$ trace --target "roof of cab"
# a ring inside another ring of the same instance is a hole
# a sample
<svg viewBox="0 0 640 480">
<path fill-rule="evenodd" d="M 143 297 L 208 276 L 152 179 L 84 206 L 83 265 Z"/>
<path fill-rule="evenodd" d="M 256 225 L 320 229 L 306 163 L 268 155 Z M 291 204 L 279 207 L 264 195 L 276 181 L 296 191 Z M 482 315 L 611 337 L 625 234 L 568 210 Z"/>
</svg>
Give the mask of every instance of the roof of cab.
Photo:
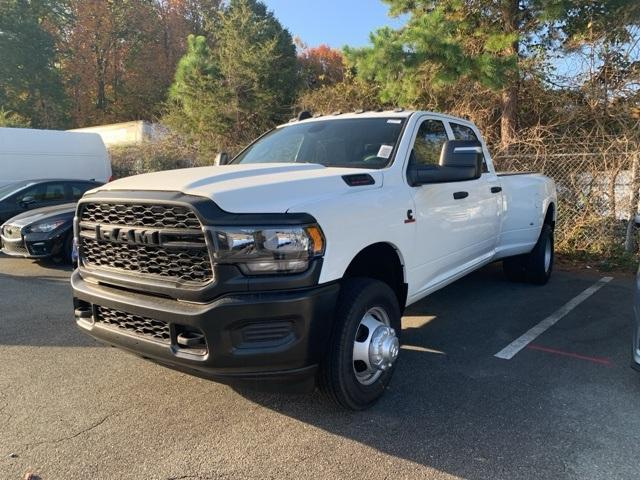
<svg viewBox="0 0 640 480">
<path fill-rule="evenodd" d="M 278 128 L 294 124 L 341 119 L 368 118 L 400 118 L 405 119 L 416 113 L 419 114 L 428 114 L 447 119 L 470 123 L 469 120 L 437 112 L 426 111 L 406 110 L 398 108 L 397 109 L 380 111 L 364 111 L 360 110 L 353 112 L 336 112 L 325 115 L 315 115 L 300 121 L 296 118 L 291 119 L 288 123 L 282 124 Z"/>
</svg>

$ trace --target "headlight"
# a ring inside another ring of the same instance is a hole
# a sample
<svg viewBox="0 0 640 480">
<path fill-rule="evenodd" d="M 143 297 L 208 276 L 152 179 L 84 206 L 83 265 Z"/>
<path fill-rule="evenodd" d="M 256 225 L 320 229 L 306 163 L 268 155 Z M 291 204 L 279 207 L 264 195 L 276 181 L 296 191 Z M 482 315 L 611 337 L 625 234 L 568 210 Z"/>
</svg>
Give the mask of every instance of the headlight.
<svg viewBox="0 0 640 480">
<path fill-rule="evenodd" d="M 316 225 L 308 226 L 280 227 L 213 227 L 211 231 L 215 250 L 214 255 L 214 262 L 222 264 L 237 264 L 244 274 L 252 275 L 302 272 L 307 269 L 312 258 L 322 256 L 325 248 L 324 238 L 320 228 Z"/>
<path fill-rule="evenodd" d="M 29 227 L 28 231 L 32 233 L 44 233 L 51 232 L 65 223 L 65 220 L 60 219 L 62 220 L 58 220 L 36 224 L 30 227 Z"/>
</svg>

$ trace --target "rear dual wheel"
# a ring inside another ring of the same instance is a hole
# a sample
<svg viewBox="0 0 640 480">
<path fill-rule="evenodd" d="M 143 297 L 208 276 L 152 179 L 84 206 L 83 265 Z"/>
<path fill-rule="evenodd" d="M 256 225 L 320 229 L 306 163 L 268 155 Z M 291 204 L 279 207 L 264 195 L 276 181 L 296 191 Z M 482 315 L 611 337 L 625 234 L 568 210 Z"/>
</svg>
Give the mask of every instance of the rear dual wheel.
<svg viewBox="0 0 640 480">
<path fill-rule="evenodd" d="M 400 309 L 396 295 L 388 285 L 380 281 L 367 278 L 353 278 L 346 280 L 342 286 L 337 308 L 332 336 L 324 363 L 321 367 L 319 382 L 321 388 L 330 398 L 341 406 L 353 410 L 363 410 L 375 403 L 383 394 L 392 376 L 399 351 Z"/>
<path fill-rule="evenodd" d="M 547 283 L 552 273 L 554 260 L 554 240 L 553 229 L 550 225 L 544 224 L 538 240 L 532 251 L 528 254 L 507 258 L 503 260 L 503 269 L 508 279 L 514 282 L 527 282 L 539 285 L 543 285 Z"/>
</svg>

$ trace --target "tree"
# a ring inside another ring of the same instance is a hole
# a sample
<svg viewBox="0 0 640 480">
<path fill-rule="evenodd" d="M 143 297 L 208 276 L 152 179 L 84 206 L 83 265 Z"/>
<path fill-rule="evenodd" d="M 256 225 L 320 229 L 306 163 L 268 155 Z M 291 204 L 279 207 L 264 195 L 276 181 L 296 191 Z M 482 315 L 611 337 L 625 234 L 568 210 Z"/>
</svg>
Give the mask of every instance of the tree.
<svg viewBox="0 0 640 480">
<path fill-rule="evenodd" d="M 313 89 L 335 84 L 344 80 L 344 58 L 341 52 L 323 44 L 316 47 L 304 47 L 298 55 L 298 60 L 302 82 L 307 89 Z"/>
<path fill-rule="evenodd" d="M 346 55 L 362 77 L 379 82 L 382 86 L 383 99 L 407 106 L 418 105 L 427 101 L 432 92 L 453 87 L 461 80 L 470 81 L 482 87 L 502 92 L 502 141 L 508 141 L 515 128 L 515 104 L 517 96 L 518 72 L 518 61 L 520 49 L 520 2 L 513 0 L 491 2 L 484 0 L 470 0 L 463 2 L 459 0 L 385 0 L 390 6 L 390 14 L 395 15 L 403 14 L 409 16 L 407 24 L 401 29 L 382 28 L 371 35 L 372 46 L 362 49 L 346 49 Z"/>
<path fill-rule="evenodd" d="M 56 67 L 56 54 L 55 41 L 52 35 L 46 28 L 46 21 L 57 15 L 56 3 L 45 0 L 1 0 L 0 8 L 0 104 L 5 109 L 14 111 L 14 115 L 30 120 L 32 126 L 48 128 L 61 126 L 64 122 L 64 106 L 65 98 L 58 69 Z"/>
<path fill-rule="evenodd" d="M 399 29 L 382 28 L 371 35 L 371 46 L 363 49 L 346 49 L 346 56 L 361 77 L 381 84 L 383 99 L 404 105 L 433 105 L 434 99 L 454 97 L 460 89 L 490 90 L 491 95 L 499 94 L 500 136 L 504 146 L 513 139 L 518 121 L 520 90 L 525 83 L 548 82 L 552 63 L 551 56 L 559 45 L 562 55 L 597 40 L 603 45 L 601 58 L 592 78 L 606 86 L 621 85 L 620 72 L 635 73 L 637 62 L 629 62 L 629 55 L 620 53 L 616 48 L 635 44 L 633 30 L 639 23 L 640 3 L 636 0 L 384 0 L 390 7 L 391 15 L 408 15 L 407 25 Z"/>
<path fill-rule="evenodd" d="M 166 120 L 174 128 L 191 136 L 206 150 L 225 149 L 234 150 L 260 133 L 288 117 L 296 92 L 297 83 L 295 47 L 289 34 L 260 1 L 252 0 L 231 0 L 216 19 L 216 27 L 206 36 L 194 36 L 189 38 L 187 52 L 178 64 L 174 82 L 169 92 L 169 104 Z"/>
<path fill-rule="evenodd" d="M 635 0 L 561 0 L 553 7 L 559 10 L 555 16 L 561 20 L 556 29 L 560 31 L 557 36 L 560 49 L 563 54 L 584 59 L 581 63 L 586 66 L 581 74 L 565 80 L 565 84 L 576 86 L 576 80 L 580 82 L 592 108 L 600 108 L 605 115 L 609 115 L 609 108 L 613 102 L 618 102 L 622 99 L 633 97 L 640 85 L 640 3 Z"/>
<path fill-rule="evenodd" d="M 30 124 L 29 120 L 23 117 L 15 112 L 10 111 L 0 108 L 0 127 L 23 128 L 29 128 Z"/>
<path fill-rule="evenodd" d="M 177 65 L 174 82 L 169 91 L 169 109 L 164 120 L 176 130 L 186 133 L 205 145 L 214 144 L 219 135 L 229 129 L 231 123 L 220 113 L 225 110 L 230 94 L 223 86 L 224 80 L 205 37 L 201 36 L 190 35 L 187 40 L 187 50 Z"/>
<path fill-rule="evenodd" d="M 151 120 L 159 114 L 175 72 L 176 64 L 185 51 L 187 36 L 191 33 L 201 34 L 215 27 L 208 19 L 216 17 L 221 0 L 68 0 L 71 19 L 60 41 L 65 53 L 61 61 L 67 90 L 72 102 L 72 119 L 75 126 L 139 119 Z"/>
<path fill-rule="evenodd" d="M 68 33 L 64 39 L 66 50 L 63 67 L 67 89 L 72 102 L 72 119 L 74 125 L 79 126 L 122 120 L 121 109 L 129 104 L 125 91 L 125 79 L 128 68 L 136 54 L 145 53 L 151 36 L 149 23 L 154 21 L 153 12 L 149 3 L 138 0 L 128 1 L 70 0 L 70 9 L 72 20 Z M 153 70 L 148 70 L 145 77 L 158 79 Z M 157 103 L 158 98 L 145 98 L 148 103 Z M 129 109 L 124 118 L 132 115 Z"/>
</svg>

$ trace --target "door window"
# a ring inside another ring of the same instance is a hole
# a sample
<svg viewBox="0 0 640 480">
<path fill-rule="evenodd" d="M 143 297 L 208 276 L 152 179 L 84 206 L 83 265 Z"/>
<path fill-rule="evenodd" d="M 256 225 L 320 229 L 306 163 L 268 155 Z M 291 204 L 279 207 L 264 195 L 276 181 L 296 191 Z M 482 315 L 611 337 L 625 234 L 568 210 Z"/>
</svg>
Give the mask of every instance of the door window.
<svg viewBox="0 0 640 480">
<path fill-rule="evenodd" d="M 438 120 L 428 119 L 422 122 L 419 128 L 413 148 L 410 161 L 411 166 L 439 165 L 440 158 L 443 145 L 448 139 L 447 133 L 443 122 Z"/>
<path fill-rule="evenodd" d="M 35 203 L 39 200 L 44 194 L 45 189 L 43 184 L 37 185 L 26 189 L 20 192 L 16 195 L 15 199 L 18 204 L 24 201 L 25 198 L 31 197 Z"/>
<path fill-rule="evenodd" d="M 454 123 L 450 123 L 451 128 L 454 136 L 454 139 L 458 140 L 462 140 L 479 141 L 474 131 L 470 127 L 463 125 Z"/>
<path fill-rule="evenodd" d="M 64 190 L 64 183 L 50 183 L 46 184 L 42 194 L 40 198 L 36 197 L 36 201 L 44 203 L 53 203 L 61 201 L 64 201 L 65 197 Z"/>
<path fill-rule="evenodd" d="M 83 183 L 75 183 L 71 185 L 71 196 L 72 200 L 76 201 L 80 199 L 86 191 L 90 189 L 95 187 L 95 184 Z"/>
</svg>

